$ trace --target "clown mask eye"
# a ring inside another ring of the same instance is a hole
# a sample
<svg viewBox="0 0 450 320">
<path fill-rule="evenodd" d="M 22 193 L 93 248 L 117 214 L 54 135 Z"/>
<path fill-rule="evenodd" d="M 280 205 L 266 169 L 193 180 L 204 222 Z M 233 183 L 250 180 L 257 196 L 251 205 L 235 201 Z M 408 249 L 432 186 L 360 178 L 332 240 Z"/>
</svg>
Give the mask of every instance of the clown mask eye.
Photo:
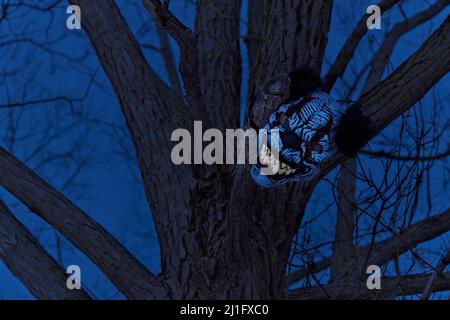
<svg viewBox="0 0 450 320">
<path fill-rule="evenodd" d="M 280 133 L 279 133 L 281 141 L 283 148 L 298 150 L 300 150 L 300 149 L 302 142 L 301 138 L 294 133 L 289 131 L 280 131 Z"/>
</svg>

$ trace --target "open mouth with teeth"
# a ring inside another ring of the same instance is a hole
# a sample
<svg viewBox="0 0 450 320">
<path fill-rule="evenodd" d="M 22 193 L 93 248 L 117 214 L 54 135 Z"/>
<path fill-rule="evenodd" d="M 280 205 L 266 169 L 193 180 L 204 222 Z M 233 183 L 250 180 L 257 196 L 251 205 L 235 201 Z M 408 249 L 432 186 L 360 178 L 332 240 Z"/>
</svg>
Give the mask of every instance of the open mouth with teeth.
<svg viewBox="0 0 450 320">
<path fill-rule="evenodd" d="M 265 175 L 282 177 L 282 178 L 293 175 L 297 172 L 298 169 L 293 168 L 279 159 L 279 157 L 275 156 L 271 151 L 266 144 L 263 143 L 259 153 L 259 157 L 261 174 Z"/>
</svg>

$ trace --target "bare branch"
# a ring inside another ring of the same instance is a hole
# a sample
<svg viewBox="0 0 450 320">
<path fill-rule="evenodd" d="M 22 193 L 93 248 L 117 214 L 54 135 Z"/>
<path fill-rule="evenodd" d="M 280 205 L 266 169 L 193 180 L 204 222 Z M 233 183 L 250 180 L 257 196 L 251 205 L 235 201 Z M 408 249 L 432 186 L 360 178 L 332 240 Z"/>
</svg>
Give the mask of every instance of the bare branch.
<svg viewBox="0 0 450 320">
<path fill-rule="evenodd" d="M 412 225 L 384 240 L 371 246 L 365 246 L 357 250 L 357 256 L 364 257 L 370 250 L 371 254 L 369 262 L 371 264 L 383 265 L 392 259 L 412 249 L 420 243 L 430 240 L 450 231 L 450 209 L 441 213 L 422 220 Z M 332 259 L 328 258 L 316 263 L 310 267 L 304 268 L 288 275 L 288 280 L 289 284 L 294 283 L 311 274 L 319 272 L 329 267 Z"/>
<path fill-rule="evenodd" d="M 324 270 L 330 267 L 331 263 L 331 257 L 328 257 L 316 263 L 316 262 L 312 263 L 312 264 L 302 268 L 287 275 L 287 281 L 289 285 L 297 282 L 303 279 L 316 273 Z"/>
<path fill-rule="evenodd" d="M 450 49 L 450 40 L 448 36 L 450 29 L 450 18 L 447 18 L 445 22 L 432 34 L 422 46 L 389 77 L 360 98 L 359 102 L 365 115 L 370 119 L 373 125 L 374 135 L 383 129 L 399 116 L 404 113 L 413 106 L 416 102 L 422 98 L 424 94 L 448 72 L 450 68 L 450 59 L 442 59 Z M 339 163 L 345 160 L 341 154 L 334 154 L 323 166 L 321 170 L 321 176 L 327 173 Z M 435 63 L 439 60 L 442 63 Z"/>
<path fill-rule="evenodd" d="M 403 21 L 395 25 L 392 29 L 386 36 L 377 52 L 373 58 L 370 65 L 370 71 L 367 79 L 365 88 L 362 92 L 366 92 L 369 90 L 381 80 L 384 71 L 394 48 L 399 38 L 422 23 L 428 20 L 443 10 L 448 4 L 448 0 L 440 0 L 428 9 L 419 13 L 414 16 Z"/>
<path fill-rule="evenodd" d="M 165 63 L 166 68 L 170 83 L 171 88 L 180 99 L 183 99 L 183 94 L 181 84 L 179 79 L 174 57 L 167 32 L 158 25 L 156 26 L 158 34 L 161 47 L 160 51 Z"/>
<path fill-rule="evenodd" d="M 0 257 L 7 267 L 25 286 L 37 299 L 68 299 L 72 300 L 85 299 L 90 299 L 89 295 L 83 290 L 68 290 L 66 283 L 68 275 L 64 271 L 58 264 L 35 239 L 27 229 L 12 214 L 3 202 L 0 199 Z"/>
<path fill-rule="evenodd" d="M 434 32 L 420 48 L 389 77 L 369 92 L 363 95 L 359 101 L 362 106 L 363 111 L 375 125 L 378 132 L 416 103 L 436 83 L 445 75 L 447 74 L 450 68 L 450 60 L 446 59 L 442 60 L 446 53 L 450 48 L 450 41 L 449 37 L 450 25 L 450 18 L 447 18 L 442 24 L 439 29 Z M 442 63 L 435 63 L 439 60 Z"/>
<path fill-rule="evenodd" d="M 156 20 L 160 27 L 168 31 L 181 47 L 188 45 L 188 43 L 194 40 L 194 36 L 193 32 L 178 19 L 168 10 L 168 6 L 161 3 L 160 0 L 142 0 L 143 5 Z"/>
<path fill-rule="evenodd" d="M 206 110 L 203 100 L 200 84 L 199 66 L 197 44 L 197 40 L 193 31 L 186 26 L 168 10 L 168 3 L 161 4 L 160 0 L 142 0 L 143 5 L 154 18 L 160 28 L 167 31 L 176 41 L 180 49 L 180 56 L 181 54 L 179 68 L 187 94 L 187 98 L 192 107 L 202 110 Z"/>
<path fill-rule="evenodd" d="M 370 250 L 371 254 L 369 261 L 370 264 L 382 265 L 405 252 L 412 249 L 419 244 L 432 239 L 450 230 L 450 209 L 447 210 L 439 214 L 420 221 L 412 225 L 404 230 L 399 232 L 400 233 L 378 243 L 377 243 L 371 248 L 366 247 L 361 251 L 363 256 Z"/>
<path fill-rule="evenodd" d="M 390 299 L 397 296 L 403 296 L 420 294 L 433 276 L 429 274 L 417 274 L 397 277 L 387 277 L 381 278 L 382 288 L 379 290 L 368 290 L 365 285 L 360 286 L 359 283 L 354 285 L 349 285 L 345 287 L 333 285 L 330 285 L 321 287 L 303 288 L 296 290 L 290 292 L 289 297 L 291 299 L 319 300 L 327 299 L 331 296 L 341 299 Z M 450 272 L 447 272 L 435 283 L 434 292 L 445 291 L 450 290 Z M 361 288 L 359 292 L 355 293 Z"/>
<path fill-rule="evenodd" d="M 338 186 L 339 198 L 335 236 L 335 241 L 333 247 L 333 254 L 331 268 L 331 281 L 334 282 L 338 276 L 343 276 L 344 270 L 347 277 L 351 277 L 359 273 L 355 271 L 356 265 L 349 266 L 349 263 L 353 263 L 355 258 L 353 245 L 354 211 L 357 206 L 354 202 L 356 178 L 356 163 L 354 159 L 350 159 L 345 162 L 343 166 L 339 177 Z M 394 46 L 401 35 L 410 30 L 419 24 L 429 19 L 440 11 L 447 5 L 447 1 L 439 1 L 434 6 L 410 19 L 396 25 L 386 38 L 371 64 L 370 70 L 362 93 L 366 93 L 377 84 L 380 80 Z"/>
<path fill-rule="evenodd" d="M 367 19 L 370 16 L 366 13 L 359 21 L 349 37 L 342 48 L 339 52 L 334 62 L 330 68 L 325 78 L 324 83 L 324 90 L 328 92 L 332 89 L 337 79 L 343 75 L 347 66 L 351 59 L 358 45 L 368 30 L 366 23 Z M 383 0 L 377 5 L 380 7 L 381 11 L 385 11 L 389 9 L 399 2 L 401 0 Z"/>
<path fill-rule="evenodd" d="M 424 156 L 416 155 L 407 156 L 405 155 L 398 155 L 382 151 L 361 150 L 360 153 L 363 154 L 376 158 L 383 158 L 404 161 L 432 161 L 441 160 L 449 156 L 450 156 L 450 150 L 448 150 L 444 152 L 433 155 Z"/>
<path fill-rule="evenodd" d="M 331 282 L 343 280 L 339 278 L 350 276 L 349 272 L 344 272 L 352 269 L 351 265 L 354 263 L 355 253 L 355 249 L 353 240 L 355 224 L 355 212 L 357 205 L 355 198 L 355 180 L 356 163 L 355 159 L 348 159 L 342 166 L 341 172 L 339 176 L 337 189 L 338 195 L 338 200 L 337 219 L 335 231 L 335 240 L 333 244 L 333 253 L 331 265 Z"/>
<path fill-rule="evenodd" d="M 30 209 L 51 225 L 91 259 L 126 297 L 142 299 L 166 297 L 166 295 L 160 282 L 141 264 L 115 239 L 102 227 L 49 185 L 32 171 L 2 148 L 0 148 L 0 184 L 21 201 Z"/>
<path fill-rule="evenodd" d="M 149 66 L 127 24 L 113 0 L 71 0 L 71 2 L 80 6 L 83 13 L 83 26 L 112 85 L 118 98 L 135 147 L 145 192 L 156 226 L 160 239 L 162 262 L 163 267 L 175 264 L 169 261 L 178 261 L 183 255 L 183 248 L 179 245 L 178 230 L 186 227 L 190 210 L 190 198 L 189 193 L 194 183 L 192 172 L 194 166 L 177 166 L 172 163 L 170 143 L 172 132 L 179 128 L 192 128 L 192 114 L 200 109 L 188 108 L 164 83 Z M 170 202 L 166 196 L 171 195 Z M 115 22 L 111 29 L 111 21 Z M 176 191 L 172 186 L 177 186 Z"/>
<path fill-rule="evenodd" d="M 439 264 L 433 273 L 427 284 L 425 289 L 422 294 L 421 299 L 422 300 L 427 300 L 434 291 L 437 284 L 438 286 L 439 284 L 439 279 L 443 277 L 445 278 L 445 274 L 444 276 L 443 273 L 445 269 L 450 263 L 450 250 L 448 250 L 446 255 L 440 260 Z M 448 278 L 449 283 L 450 282 L 450 278 Z"/>
</svg>

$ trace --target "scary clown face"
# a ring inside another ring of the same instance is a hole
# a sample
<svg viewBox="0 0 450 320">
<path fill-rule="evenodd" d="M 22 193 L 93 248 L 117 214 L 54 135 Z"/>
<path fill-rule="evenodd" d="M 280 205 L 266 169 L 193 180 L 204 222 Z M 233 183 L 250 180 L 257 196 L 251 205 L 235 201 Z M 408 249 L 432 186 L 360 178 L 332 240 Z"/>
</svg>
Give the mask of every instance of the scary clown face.
<svg viewBox="0 0 450 320">
<path fill-rule="evenodd" d="M 321 91 L 316 91 L 308 95 L 281 105 L 276 111 L 272 113 L 267 124 L 260 130 L 259 139 L 259 163 L 253 166 L 251 173 L 253 178 L 260 186 L 268 188 L 291 181 L 301 182 L 313 179 L 318 172 L 320 165 L 327 159 L 334 149 L 333 139 L 336 127 L 345 108 L 344 106 L 337 104 L 331 96 Z"/>
</svg>

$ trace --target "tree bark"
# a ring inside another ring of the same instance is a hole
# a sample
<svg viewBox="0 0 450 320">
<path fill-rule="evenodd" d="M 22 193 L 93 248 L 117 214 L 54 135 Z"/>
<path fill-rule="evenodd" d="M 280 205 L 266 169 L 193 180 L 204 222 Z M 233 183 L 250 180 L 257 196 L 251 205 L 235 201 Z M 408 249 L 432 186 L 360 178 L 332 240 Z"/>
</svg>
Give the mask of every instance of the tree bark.
<svg viewBox="0 0 450 320">
<path fill-rule="evenodd" d="M 0 199 L 0 258 L 8 268 L 37 299 L 56 300 L 83 300 L 90 299 L 89 295 L 82 289 L 70 290 L 67 288 L 66 283 L 68 276 L 58 264 L 35 239 L 31 234 L 12 214 Z"/>
<path fill-rule="evenodd" d="M 439 280 L 443 278 L 444 278 L 450 274 L 443 274 L 443 273 L 445 269 L 450 263 L 450 250 L 448 250 L 446 254 L 443 256 L 438 265 L 432 274 L 432 275 L 425 288 L 421 296 L 421 300 L 427 300 L 435 290 L 436 285 L 439 285 Z M 450 282 L 450 278 L 446 278 L 447 282 Z"/>
<path fill-rule="evenodd" d="M 350 299 L 355 298 L 355 291 L 360 290 L 361 286 L 363 289 L 356 298 L 359 299 L 391 299 L 396 296 L 418 295 L 422 292 L 433 275 L 427 274 L 419 274 L 396 277 L 387 277 L 381 278 L 381 290 L 368 290 L 365 284 L 360 285 L 356 284 L 345 287 L 337 285 L 332 285 L 320 287 L 304 288 L 291 292 L 289 296 L 290 299 L 321 300 L 328 299 L 331 295 L 337 299 Z M 440 278 L 436 280 L 434 288 L 435 292 L 450 290 L 450 272 L 442 274 Z"/>
<path fill-rule="evenodd" d="M 192 172 L 193 168 L 189 166 L 177 166 L 172 163 L 170 152 L 171 133 L 178 128 L 192 128 L 192 114 L 198 109 L 186 108 L 184 104 L 157 76 L 149 66 L 142 53 L 137 42 L 113 0 L 72 0 L 72 3 L 79 5 L 83 13 L 83 27 L 90 39 L 100 61 L 118 97 L 134 145 L 146 196 L 153 215 L 160 244 L 163 270 L 170 266 L 179 267 L 179 262 L 186 253 L 180 233 L 188 228 L 190 208 L 190 191 L 194 188 L 195 182 Z M 114 20 L 114 29 L 109 25 Z"/>
<path fill-rule="evenodd" d="M 274 1 L 264 0 L 264 18 L 262 28 L 263 34 L 260 40 L 257 67 L 250 79 L 249 86 L 249 97 L 248 106 L 250 107 L 254 104 L 258 89 L 270 78 L 278 74 L 287 73 L 303 64 L 307 64 L 320 74 L 324 54 L 327 43 L 333 0 L 313 0 Z"/>
<path fill-rule="evenodd" d="M 382 43 L 379 50 L 376 53 L 371 62 L 369 75 L 366 81 L 366 85 L 362 92 L 367 92 L 376 84 L 381 80 L 391 55 L 397 42 L 400 37 L 409 31 L 428 20 L 443 10 L 448 5 L 448 1 L 444 0 L 436 1 L 436 3 L 425 11 L 419 13 L 414 16 L 396 24 L 388 33 Z"/>
<path fill-rule="evenodd" d="M 170 44 L 170 40 L 168 35 L 166 31 L 164 30 L 157 23 L 156 27 L 159 39 L 160 44 L 160 48 L 161 54 L 164 60 L 164 62 L 169 79 L 170 86 L 172 90 L 181 99 L 183 98 L 182 87 L 179 79 L 177 70 L 175 62 L 175 58 Z"/>
<path fill-rule="evenodd" d="M 198 53 L 200 82 L 204 103 L 207 108 L 211 121 L 212 126 L 221 130 L 239 127 L 241 74 L 240 36 L 239 29 L 241 0 L 196 0 L 196 6 L 195 31 Z"/>
<path fill-rule="evenodd" d="M 351 34 L 346 41 L 344 45 L 339 52 L 334 62 L 331 66 L 324 80 L 324 84 L 323 89 L 328 92 L 332 89 L 336 81 L 340 77 L 342 77 L 350 60 L 351 60 L 358 45 L 362 39 L 368 31 L 367 24 L 366 25 L 369 14 L 365 14 L 358 22 Z M 382 0 L 378 5 L 382 12 L 388 10 L 398 3 L 401 0 Z"/>
<path fill-rule="evenodd" d="M 126 297 L 139 299 L 152 298 L 164 298 L 166 294 L 161 283 L 142 265 L 115 239 L 101 226 L 44 181 L 31 170 L 2 148 L 0 148 L 0 184 L 21 201 L 32 211 L 51 225 L 83 252 L 99 267 L 112 282 Z"/>
<path fill-rule="evenodd" d="M 422 220 L 402 230 L 388 238 L 375 244 L 372 246 L 368 245 L 363 247 L 357 248 L 356 252 L 356 256 L 365 259 L 369 255 L 368 264 L 383 265 L 395 258 L 412 249 L 421 243 L 428 241 L 450 231 L 450 209 L 441 213 Z M 327 269 L 331 264 L 331 259 L 327 258 L 312 265 L 292 273 L 287 277 L 290 285 L 312 274 Z"/>
<path fill-rule="evenodd" d="M 143 5 L 155 19 L 159 27 L 165 30 L 174 38 L 178 45 L 180 50 L 180 57 L 179 70 L 182 77 L 188 103 L 192 110 L 200 110 L 205 114 L 199 113 L 195 113 L 200 119 L 204 120 L 206 116 L 206 109 L 203 99 L 203 95 L 200 84 L 199 61 L 197 42 L 194 32 L 186 26 L 180 21 L 170 12 L 168 7 L 161 3 L 160 0 L 142 0 Z"/>
</svg>

